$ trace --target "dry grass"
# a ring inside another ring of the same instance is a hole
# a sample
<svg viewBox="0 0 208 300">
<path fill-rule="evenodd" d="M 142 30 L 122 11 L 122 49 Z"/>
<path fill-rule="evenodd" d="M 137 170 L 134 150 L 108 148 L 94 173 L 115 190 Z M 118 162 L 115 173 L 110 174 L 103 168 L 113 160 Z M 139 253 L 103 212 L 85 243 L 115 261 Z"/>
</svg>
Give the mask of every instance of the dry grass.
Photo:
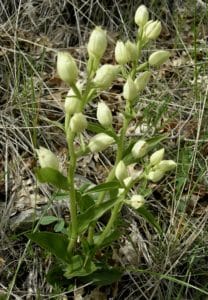
<svg viewBox="0 0 208 300">
<path fill-rule="evenodd" d="M 171 62 L 154 75 L 154 79 L 141 98 L 137 108 L 143 112 L 143 122 L 149 125 L 145 136 L 152 136 L 152 128 L 157 128 L 155 132 L 169 132 L 169 138 L 163 144 L 167 150 L 167 156 L 178 160 L 178 167 L 175 175 L 157 185 L 152 186 L 153 194 L 148 198 L 150 208 L 162 226 L 163 236 L 159 236 L 142 218 L 138 218 L 131 212 L 123 212 L 129 222 L 129 236 L 132 241 L 122 240 L 113 249 L 116 258 L 120 264 L 126 266 L 126 274 L 118 284 L 117 290 L 114 286 L 104 291 L 110 299 L 114 293 L 116 299 L 159 299 L 163 300 L 204 299 L 208 295 L 207 278 L 208 229 L 207 225 L 208 209 L 207 205 L 208 191 L 207 162 L 208 148 L 208 111 L 207 98 L 208 90 L 207 69 L 207 28 L 208 14 L 202 3 L 189 9 L 189 0 L 182 7 L 178 0 L 172 9 L 165 1 L 151 1 L 145 3 L 149 8 L 153 16 L 157 15 L 163 22 L 164 29 L 160 41 L 152 45 L 152 49 L 159 48 L 169 48 L 172 54 Z M 118 36 L 130 37 L 134 36 L 133 16 L 139 1 L 70 1 L 29 0 L 16 1 L 0 1 L 0 53 L 1 57 L 0 68 L 0 124 L 1 128 L 0 149 L 0 212 L 1 216 L 0 225 L 1 238 L 0 247 L 0 294 L 10 291 L 7 299 L 65 299 L 64 295 L 72 300 L 72 294 L 53 289 L 47 284 L 44 276 L 52 262 L 51 257 L 37 247 L 32 246 L 21 232 L 13 233 L 9 228 L 13 216 L 19 213 L 16 204 L 19 200 L 17 190 L 21 190 L 22 184 L 25 178 L 31 178 L 35 185 L 35 181 L 32 170 L 35 164 L 34 149 L 40 145 L 47 145 L 61 156 L 66 143 L 53 122 L 63 120 L 62 102 L 67 89 L 56 76 L 54 66 L 56 49 L 69 47 L 81 65 L 85 55 L 83 47 L 92 28 L 98 24 L 107 28 L 109 32 L 111 48 Z M 96 170 L 103 171 L 108 162 L 105 155 L 89 159 L 89 171 L 81 174 L 96 182 L 101 179 L 97 177 Z M 113 96 L 117 86 L 112 92 L 103 96 L 112 108 L 118 99 Z M 41 185 L 37 192 L 50 199 L 50 191 Z M 129 261 L 125 251 L 133 242 L 133 253 Z M 106 60 L 112 61 L 110 48 Z M 93 105 L 88 112 L 93 119 Z M 137 262 L 130 261 L 136 257 Z M 89 292 L 92 286 L 85 289 Z"/>
</svg>

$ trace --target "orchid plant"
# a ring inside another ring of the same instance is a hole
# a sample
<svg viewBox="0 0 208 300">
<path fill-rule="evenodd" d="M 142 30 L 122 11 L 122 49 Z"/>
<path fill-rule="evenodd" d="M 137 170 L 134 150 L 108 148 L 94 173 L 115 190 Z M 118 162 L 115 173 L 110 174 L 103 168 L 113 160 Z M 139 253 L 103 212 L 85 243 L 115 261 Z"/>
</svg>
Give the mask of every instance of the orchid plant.
<svg viewBox="0 0 208 300">
<path fill-rule="evenodd" d="M 167 61 L 170 55 L 169 51 L 161 50 L 152 53 L 147 61 L 141 62 L 142 49 L 159 36 L 162 28 L 161 22 L 150 20 L 147 8 L 141 4 L 135 14 L 135 22 L 138 27 L 137 38 L 133 41 L 117 41 L 115 48 L 115 65 L 107 64 L 101 65 L 100 61 L 107 49 L 107 34 L 102 28 L 97 27 L 92 31 L 87 46 L 88 58 L 86 70 L 86 80 L 80 84 L 78 67 L 73 57 L 67 52 L 58 52 L 57 63 L 57 70 L 60 77 L 70 88 L 65 100 L 65 123 L 63 127 L 68 147 L 67 175 L 64 175 L 60 168 L 58 159 L 54 153 L 42 146 L 37 151 L 40 167 L 36 172 L 37 177 L 40 182 L 51 184 L 60 190 L 64 190 L 68 194 L 70 217 L 70 222 L 66 224 L 65 230 L 61 233 L 49 232 L 34 232 L 27 235 L 30 239 L 49 251 L 58 259 L 54 269 L 48 273 L 49 282 L 57 284 L 55 278 L 59 273 L 59 284 L 61 277 L 66 287 L 76 278 L 83 282 L 89 281 L 101 284 L 106 284 L 116 280 L 122 275 L 123 270 L 108 260 L 105 251 L 124 233 L 120 228 L 122 207 L 126 205 L 145 218 L 158 230 L 161 229 L 148 209 L 145 198 L 144 187 L 150 182 L 156 183 L 163 179 L 165 175 L 176 167 L 176 162 L 164 159 L 165 152 L 163 148 L 156 151 L 152 151 L 165 137 L 160 135 L 147 140 L 143 139 L 127 141 L 127 131 L 130 123 L 135 117 L 137 113 L 135 108 L 141 93 L 147 85 L 151 78 L 151 68 L 158 67 Z M 75 183 L 76 168 L 78 159 L 91 153 L 105 151 L 110 146 L 115 152 L 115 160 L 105 181 L 95 186 L 85 185 L 78 188 Z M 108 90 L 117 78 L 122 78 L 124 82 L 122 95 L 125 102 L 125 108 L 122 114 L 122 126 L 119 131 L 114 128 L 114 122 L 111 110 L 105 102 L 98 102 L 97 107 L 97 122 L 89 122 L 85 112 L 86 105 L 97 98 L 104 90 Z M 86 129 L 94 136 L 86 143 L 83 134 Z M 130 166 L 140 165 L 140 170 L 131 175 Z M 140 193 L 141 184 L 143 188 Z M 79 140 L 79 147 L 76 145 Z"/>
</svg>

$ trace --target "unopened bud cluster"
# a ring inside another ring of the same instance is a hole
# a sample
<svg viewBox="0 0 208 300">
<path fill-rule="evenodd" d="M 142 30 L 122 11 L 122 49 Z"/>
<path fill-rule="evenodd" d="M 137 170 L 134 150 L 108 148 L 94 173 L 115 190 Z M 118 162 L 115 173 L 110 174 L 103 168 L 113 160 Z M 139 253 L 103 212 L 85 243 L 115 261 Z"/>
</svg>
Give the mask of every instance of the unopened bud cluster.
<svg viewBox="0 0 208 300">
<path fill-rule="evenodd" d="M 149 20 L 149 14 L 147 9 L 144 5 L 140 5 L 142 6 L 139 6 L 135 14 L 135 22 L 139 27 L 139 33 L 143 34 L 142 35 L 142 39 L 145 40 L 153 40 L 157 38 L 160 35 L 162 27 L 160 21 L 157 21 Z"/>
<path fill-rule="evenodd" d="M 148 179 L 155 183 L 161 180 L 165 175 L 165 173 L 169 172 L 175 169 L 176 167 L 176 163 L 172 160 L 163 160 L 164 154 L 164 150 L 163 148 L 153 153 L 150 157 L 150 164 L 151 168 L 148 174 L 147 175 L 147 179 Z"/>
</svg>

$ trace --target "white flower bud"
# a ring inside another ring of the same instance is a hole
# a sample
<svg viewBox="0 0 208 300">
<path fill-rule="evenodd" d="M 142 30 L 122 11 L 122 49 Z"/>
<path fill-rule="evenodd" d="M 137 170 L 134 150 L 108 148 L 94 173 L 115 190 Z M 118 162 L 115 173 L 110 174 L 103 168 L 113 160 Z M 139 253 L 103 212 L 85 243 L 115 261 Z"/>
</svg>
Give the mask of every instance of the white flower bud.
<svg viewBox="0 0 208 300">
<path fill-rule="evenodd" d="M 124 193 L 125 189 L 123 188 L 119 188 L 118 191 L 118 196 L 120 196 Z"/>
<path fill-rule="evenodd" d="M 144 205 L 145 201 L 144 197 L 141 195 L 133 195 L 129 201 L 129 203 L 134 209 L 138 209 L 142 206 Z"/>
<path fill-rule="evenodd" d="M 164 150 L 165 152 L 164 148 L 161 149 L 153 153 L 150 157 L 150 163 L 153 167 L 154 166 L 160 163 L 164 156 Z"/>
<path fill-rule="evenodd" d="M 68 52 L 64 52 L 60 51 L 59 53 L 58 51 L 57 64 L 57 70 L 60 77 L 63 81 L 70 85 L 74 85 L 76 83 L 78 75 L 78 71 L 77 66 L 73 58 Z"/>
<path fill-rule="evenodd" d="M 143 37 L 147 39 L 148 40 L 153 40 L 157 38 L 160 34 L 162 29 L 161 22 L 159 21 L 154 21 L 147 23 L 145 27 L 144 28 L 144 33 Z"/>
<path fill-rule="evenodd" d="M 125 46 L 129 55 L 130 59 L 130 61 L 134 61 L 138 59 L 138 52 L 137 45 L 134 43 L 128 40 L 125 44 Z"/>
<path fill-rule="evenodd" d="M 167 61 L 170 56 L 170 52 L 168 51 L 163 50 L 159 50 L 155 52 L 150 55 L 149 60 L 149 64 L 152 66 L 159 66 L 163 64 L 163 63 Z"/>
<path fill-rule="evenodd" d="M 120 70 L 120 67 L 118 66 L 107 64 L 106 64 L 102 66 L 97 70 L 95 78 L 94 77 L 93 82 L 96 86 L 97 87 L 101 89 L 106 89 L 110 87 L 113 81 L 116 77 Z"/>
<path fill-rule="evenodd" d="M 137 90 L 137 92 L 140 92 L 144 90 L 147 85 L 149 81 L 151 76 L 151 72 L 150 71 L 146 71 L 141 73 L 140 74 L 137 78 L 136 78 L 134 82 L 136 86 Z"/>
<path fill-rule="evenodd" d="M 133 156 L 133 157 L 137 159 L 142 157 L 147 153 L 148 149 L 148 145 L 146 141 L 142 140 L 141 140 L 137 142 L 133 147 L 131 151 Z"/>
<path fill-rule="evenodd" d="M 75 133 L 79 133 L 83 131 L 85 129 L 86 129 L 88 124 L 85 116 L 81 113 L 75 113 L 72 117 L 69 124 L 71 131 Z"/>
<path fill-rule="evenodd" d="M 67 94 L 65 101 L 64 108 L 65 108 L 65 112 L 71 115 L 75 113 L 79 112 L 80 106 L 80 101 L 75 94 L 73 90 L 74 89 L 70 89 Z M 81 87 L 82 87 L 81 83 L 75 84 L 81 93 Z"/>
<path fill-rule="evenodd" d="M 75 113 L 79 112 L 80 102 L 80 100 L 75 96 L 69 96 L 67 95 L 65 100 L 64 109 L 65 107 L 65 112 L 70 115 L 74 114 Z"/>
<path fill-rule="evenodd" d="M 112 124 L 112 115 L 111 111 L 107 105 L 106 106 L 105 102 L 99 102 L 97 108 L 97 118 L 99 122 L 102 126 L 106 127 L 106 128 L 111 126 Z"/>
<path fill-rule="evenodd" d="M 130 176 L 126 178 L 125 178 L 123 182 L 125 186 L 125 187 L 129 187 L 129 185 L 133 182 L 133 178 Z"/>
<path fill-rule="evenodd" d="M 115 49 L 115 59 L 118 64 L 123 65 L 127 63 L 131 60 L 129 51 L 128 50 L 124 43 L 121 41 L 117 41 Z"/>
<path fill-rule="evenodd" d="M 59 169 L 59 164 L 58 159 L 54 153 L 47 149 L 43 147 L 38 148 L 40 149 L 36 149 L 36 150 L 38 157 L 41 168 L 46 168 L 48 167 L 57 170 Z"/>
<path fill-rule="evenodd" d="M 147 22 L 149 18 L 149 14 L 147 9 L 145 5 L 140 5 L 137 9 L 135 15 L 135 22 L 138 26 L 143 27 Z"/>
<path fill-rule="evenodd" d="M 145 25 L 143 29 L 145 31 L 148 26 L 150 26 L 150 23 L 151 25 L 154 21 L 153 20 L 149 20 Z"/>
<path fill-rule="evenodd" d="M 175 169 L 177 165 L 173 160 L 161 160 L 163 161 L 159 161 L 161 162 L 154 167 L 156 168 L 154 169 L 159 170 L 163 172 L 166 172 L 171 171 Z"/>
<path fill-rule="evenodd" d="M 126 82 L 123 87 L 123 95 L 124 99 L 129 100 L 127 101 L 132 101 L 136 98 L 138 94 L 136 86 L 134 82 L 131 77 L 128 77 L 127 81 Z"/>
<path fill-rule="evenodd" d="M 89 148 L 92 153 L 93 153 L 105 150 L 108 147 L 115 142 L 113 138 L 110 136 L 104 133 L 100 133 L 92 137 L 88 145 Z"/>
<path fill-rule="evenodd" d="M 163 171 L 159 170 L 154 170 L 156 171 L 150 171 L 148 175 L 147 174 L 147 179 L 148 179 L 155 183 L 161 180 L 164 176 L 165 175 Z"/>
<path fill-rule="evenodd" d="M 123 182 L 128 176 L 128 172 L 127 168 L 122 160 L 118 163 L 118 164 L 115 170 L 115 175 L 117 179 L 121 182 Z"/>
<path fill-rule="evenodd" d="M 101 27 L 96 27 L 92 32 L 89 39 L 89 44 L 88 42 L 87 48 L 89 56 L 96 57 L 94 58 L 100 59 L 103 55 L 107 47 L 107 40 L 106 31 L 102 30 Z"/>
</svg>

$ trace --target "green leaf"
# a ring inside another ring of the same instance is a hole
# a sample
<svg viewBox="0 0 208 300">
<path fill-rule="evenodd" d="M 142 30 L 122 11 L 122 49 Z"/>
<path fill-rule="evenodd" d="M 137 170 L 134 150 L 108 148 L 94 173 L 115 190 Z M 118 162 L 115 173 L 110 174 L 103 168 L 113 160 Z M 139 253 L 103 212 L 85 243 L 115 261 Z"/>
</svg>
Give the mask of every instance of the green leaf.
<svg viewBox="0 0 208 300">
<path fill-rule="evenodd" d="M 87 129 L 92 132 L 95 133 L 102 133 L 103 131 L 104 129 L 105 131 L 104 127 L 97 123 L 95 123 L 89 122 L 88 125 Z"/>
<path fill-rule="evenodd" d="M 131 150 L 133 146 L 136 142 L 137 140 L 133 138 L 132 138 L 130 142 L 126 142 L 125 145 L 126 143 L 124 151 L 123 156 L 124 157 L 128 156 L 131 152 Z"/>
<path fill-rule="evenodd" d="M 162 135 L 155 136 L 146 140 L 147 144 L 148 142 L 149 148 L 153 148 L 162 141 L 166 139 L 168 136 L 168 134 L 160 134 Z"/>
<path fill-rule="evenodd" d="M 68 192 L 57 190 L 52 194 L 51 199 L 54 201 L 59 201 L 68 200 L 69 198 L 69 192 Z"/>
<path fill-rule="evenodd" d="M 82 195 L 82 194 L 78 192 L 76 193 L 77 199 L 77 200 L 79 207 L 81 213 L 85 213 L 83 212 L 87 210 L 87 209 L 95 204 L 94 198 L 91 195 L 85 194 Z"/>
<path fill-rule="evenodd" d="M 162 234 L 162 230 L 160 226 L 151 212 L 147 210 L 148 209 L 144 206 L 140 207 L 139 209 L 135 210 L 138 214 L 142 215 L 160 234 Z"/>
<path fill-rule="evenodd" d="M 65 287 L 68 291 L 69 282 L 64 276 L 63 266 L 61 265 L 55 265 L 50 269 L 46 275 L 47 282 L 51 285 L 55 287 L 57 287 L 57 286 L 61 288 Z"/>
<path fill-rule="evenodd" d="M 69 190 L 69 186 L 67 178 L 58 171 L 54 169 L 50 168 L 38 168 L 40 169 L 36 169 L 36 176 L 38 180 L 42 183 L 47 183 L 51 184 L 56 187 L 60 189 L 67 190 Z"/>
<path fill-rule="evenodd" d="M 110 182 L 102 183 L 85 191 L 85 194 L 92 193 L 96 193 L 104 191 L 110 191 L 114 189 L 117 189 L 121 187 L 118 181 L 114 181 Z"/>
<path fill-rule="evenodd" d="M 8 299 L 8 295 L 4 293 L 5 294 L 1 293 L 0 296 L 0 300 L 7 300 Z"/>
<path fill-rule="evenodd" d="M 58 223 L 57 221 L 57 223 L 54 227 L 54 231 L 57 232 L 63 232 L 64 227 L 65 223 L 63 219 L 60 219 Z"/>
<path fill-rule="evenodd" d="M 108 285 L 112 284 L 112 283 L 117 281 L 120 280 L 121 277 L 124 271 L 118 268 L 109 268 L 107 269 L 102 269 L 98 270 L 87 276 L 84 279 L 85 282 L 91 282 L 91 281 L 97 285 L 101 286 Z"/>
<path fill-rule="evenodd" d="M 38 244 L 40 246 L 48 251 L 57 257 L 66 262 L 69 262 L 69 258 L 67 254 L 67 250 L 68 242 L 67 236 L 62 234 L 57 233 L 45 232 L 34 232 L 36 233 L 32 233 L 26 234 L 27 237 Z"/>
<path fill-rule="evenodd" d="M 110 245 L 112 245 L 112 244 L 116 239 L 117 241 L 122 234 L 122 232 L 118 230 L 115 230 L 111 232 L 103 241 L 101 245 L 99 245 L 99 249 L 102 248 L 106 247 Z M 94 237 L 95 242 L 95 246 L 96 246 L 96 242 L 99 238 L 100 237 L 99 235 Z"/>
<path fill-rule="evenodd" d="M 60 219 L 54 216 L 45 216 L 41 218 L 40 223 L 42 225 L 48 225 Z"/>
<path fill-rule="evenodd" d="M 95 264 L 91 261 L 90 260 L 86 266 L 85 263 L 84 258 L 79 255 L 76 255 L 71 258 L 70 262 L 65 269 L 65 271 L 64 276 L 68 279 L 70 279 L 74 277 L 81 277 L 86 276 L 94 272 L 97 268 Z"/>
<path fill-rule="evenodd" d="M 114 138 L 116 142 L 117 139 L 117 136 L 114 131 L 104 128 L 103 126 L 97 123 L 95 123 L 89 122 L 88 125 L 87 129 L 92 132 L 97 134 L 100 133 L 104 133 Z"/>
<path fill-rule="evenodd" d="M 91 223 L 97 220 L 106 212 L 115 205 L 116 199 L 112 199 L 102 203 L 98 206 L 94 205 L 89 208 L 83 213 L 77 216 L 79 217 L 77 219 L 78 223 L 78 233 L 81 233 L 87 229 L 90 224 Z"/>
</svg>

